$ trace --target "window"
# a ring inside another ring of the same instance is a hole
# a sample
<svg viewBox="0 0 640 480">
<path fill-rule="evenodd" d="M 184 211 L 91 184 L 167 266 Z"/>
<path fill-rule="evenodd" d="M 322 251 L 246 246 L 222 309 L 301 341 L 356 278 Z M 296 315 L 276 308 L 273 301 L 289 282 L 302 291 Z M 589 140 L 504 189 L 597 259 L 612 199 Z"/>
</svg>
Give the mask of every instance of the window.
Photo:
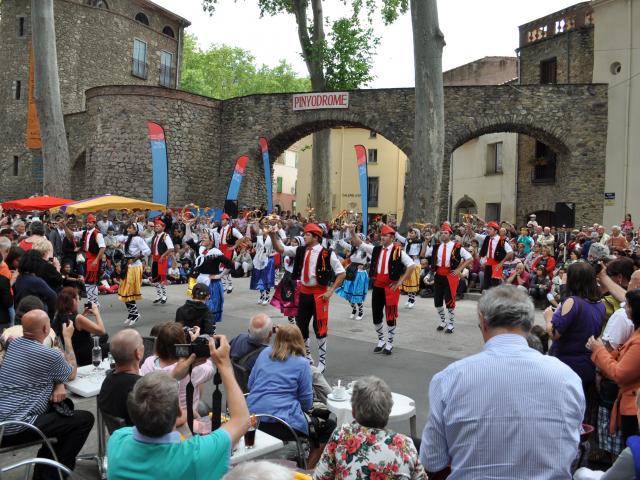
<svg viewBox="0 0 640 480">
<path fill-rule="evenodd" d="M 19 156 L 14 156 L 13 159 L 13 176 L 18 176 L 19 174 Z"/>
<path fill-rule="evenodd" d="M 21 82 L 20 80 L 16 80 L 14 83 L 15 85 L 15 89 L 14 96 L 15 100 L 20 100 L 21 98 Z"/>
<path fill-rule="evenodd" d="M 485 210 L 485 218 L 489 221 L 495 220 L 499 222 L 500 218 L 501 210 L 501 203 L 487 203 Z"/>
<path fill-rule="evenodd" d="M 532 179 L 533 183 L 554 183 L 555 181 L 556 166 L 557 160 L 555 152 L 545 144 L 537 141 L 536 143 L 534 164 L 533 171 L 533 175 Z"/>
<path fill-rule="evenodd" d="M 132 63 L 132 75 L 145 79 L 147 78 L 147 66 L 146 62 L 147 48 L 147 44 L 143 41 L 134 38 L 134 43 Z"/>
<path fill-rule="evenodd" d="M 540 62 L 540 84 L 553 84 L 557 83 L 557 60 L 555 56 L 553 58 L 546 60 Z"/>
<path fill-rule="evenodd" d="M 367 153 L 368 155 L 368 163 L 377 163 L 377 149 L 368 149 Z"/>
<path fill-rule="evenodd" d="M 165 26 L 162 31 L 162 33 L 172 38 L 175 38 L 175 34 L 173 30 L 170 26 Z"/>
<path fill-rule="evenodd" d="M 277 177 L 276 188 L 276 193 L 282 193 L 283 183 L 283 178 L 281 177 Z"/>
<path fill-rule="evenodd" d="M 369 138 L 377 138 L 377 132 L 373 130 L 370 130 L 369 133 Z"/>
<path fill-rule="evenodd" d="M 149 25 L 149 21 L 147 16 L 144 13 L 140 12 L 136 14 L 135 19 L 137 21 L 143 24 L 148 26 Z"/>
<path fill-rule="evenodd" d="M 86 4 L 90 6 L 107 9 L 108 10 L 109 8 L 107 3 L 106 0 L 86 0 Z"/>
<path fill-rule="evenodd" d="M 378 205 L 379 177 L 368 177 L 368 187 L 367 185 L 368 193 L 368 207 L 377 207 Z"/>
<path fill-rule="evenodd" d="M 170 87 L 170 88 L 174 86 L 174 78 L 172 66 L 173 60 L 173 55 L 170 53 L 165 51 L 161 51 L 160 56 L 160 65 L 159 80 L 159 84 L 166 87 Z"/>
<path fill-rule="evenodd" d="M 486 172 L 487 175 L 494 174 L 498 174 L 503 173 L 503 160 L 502 156 L 503 152 L 503 142 L 495 142 L 497 143 L 488 144 L 487 147 Z"/>
<path fill-rule="evenodd" d="M 18 17 L 18 37 L 24 37 L 25 35 L 25 17 Z"/>
</svg>

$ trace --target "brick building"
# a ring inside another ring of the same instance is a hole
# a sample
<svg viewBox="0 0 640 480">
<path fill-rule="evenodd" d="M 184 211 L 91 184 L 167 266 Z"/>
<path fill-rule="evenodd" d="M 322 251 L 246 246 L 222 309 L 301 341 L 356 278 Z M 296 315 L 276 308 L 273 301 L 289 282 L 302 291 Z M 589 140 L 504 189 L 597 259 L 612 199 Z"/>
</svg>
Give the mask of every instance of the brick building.
<svg viewBox="0 0 640 480">
<path fill-rule="evenodd" d="M 55 0 L 54 7 L 60 88 L 64 115 L 85 111 L 85 91 L 90 88 L 105 85 L 143 85 L 175 88 L 179 80 L 183 33 L 190 22 L 147 0 Z M 3 113 L 0 117 L 0 169 L 3 173 L 0 188 L 3 199 L 19 197 L 42 191 L 42 158 L 40 150 L 26 150 L 25 145 L 31 28 L 31 0 L 3 0 L 1 7 L 0 28 L 0 104 Z M 71 195 L 80 199 L 84 194 L 84 179 L 77 176 L 86 161 L 86 151 L 82 149 L 70 152 L 71 165 L 75 173 Z M 82 136 L 82 125 L 77 131 L 70 127 L 67 132 L 69 137 Z M 73 116 L 65 118 L 73 124 Z"/>
</svg>

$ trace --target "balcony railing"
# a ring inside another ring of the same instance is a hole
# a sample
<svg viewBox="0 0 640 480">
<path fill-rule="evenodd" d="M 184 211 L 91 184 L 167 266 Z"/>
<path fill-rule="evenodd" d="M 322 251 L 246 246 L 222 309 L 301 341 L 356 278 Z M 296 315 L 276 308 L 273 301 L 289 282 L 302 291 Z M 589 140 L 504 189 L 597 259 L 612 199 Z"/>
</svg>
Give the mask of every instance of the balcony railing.
<svg viewBox="0 0 640 480">
<path fill-rule="evenodd" d="M 588 1 L 584 2 L 541 18 L 520 26 L 520 47 L 578 28 L 591 25 L 593 24 L 593 10 Z"/>
</svg>

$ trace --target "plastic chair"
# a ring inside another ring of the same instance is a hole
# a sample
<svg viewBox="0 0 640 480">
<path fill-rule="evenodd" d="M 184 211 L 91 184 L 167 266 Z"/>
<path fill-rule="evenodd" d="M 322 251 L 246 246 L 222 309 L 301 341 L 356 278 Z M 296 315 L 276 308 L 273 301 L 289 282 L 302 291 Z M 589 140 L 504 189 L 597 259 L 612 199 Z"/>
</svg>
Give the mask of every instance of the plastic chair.
<svg viewBox="0 0 640 480">
<path fill-rule="evenodd" d="M 35 465 L 45 465 L 57 469 L 59 475 L 62 480 L 64 474 L 72 478 L 82 478 L 78 475 L 75 475 L 68 467 L 56 461 L 45 458 L 31 458 L 16 463 L 0 469 L 0 479 L 4 478 L 4 474 L 19 468 L 26 467 L 24 479 L 27 480 L 31 478 Z"/>
<path fill-rule="evenodd" d="M 276 416 L 269 414 L 255 414 L 254 413 L 255 417 L 266 418 L 270 418 L 283 425 L 288 429 L 295 441 L 297 449 L 297 467 L 307 471 L 307 459 L 304 453 L 303 445 L 302 441 L 299 436 L 291 426 L 287 422 L 280 418 Z"/>
<path fill-rule="evenodd" d="M 105 412 L 100 410 L 101 415 L 103 424 L 110 436 L 117 429 L 125 427 L 126 423 L 125 419 L 105 413 Z"/>
<path fill-rule="evenodd" d="M 9 420 L 7 421 L 0 422 L 0 444 L 2 443 L 2 439 L 4 435 L 4 431 L 6 427 L 12 425 L 25 427 L 27 429 L 31 430 L 41 437 L 41 439 L 28 442 L 21 444 L 4 447 L 0 448 L 0 454 L 6 453 L 42 444 L 44 443 L 48 448 L 51 453 L 53 459 L 57 464 L 58 460 L 52 445 L 58 441 L 54 438 L 49 438 L 39 429 L 36 426 L 29 423 L 20 421 Z M 63 478 L 61 473 L 59 472 L 61 480 Z"/>
</svg>

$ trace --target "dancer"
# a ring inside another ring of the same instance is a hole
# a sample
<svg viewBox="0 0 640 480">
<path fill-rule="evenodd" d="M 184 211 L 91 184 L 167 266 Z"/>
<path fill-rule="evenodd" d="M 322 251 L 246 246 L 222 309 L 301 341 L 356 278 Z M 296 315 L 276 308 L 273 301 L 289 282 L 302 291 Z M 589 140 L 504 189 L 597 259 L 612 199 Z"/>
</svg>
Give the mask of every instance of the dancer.
<svg viewBox="0 0 640 480">
<path fill-rule="evenodd" d="M 450 334 L 454 332 L 455 311 L 457 290 L 461 274 L 464 268 L 471 264 L 473 260 L 472 255 L 459 243 L 452 240 L 453 231 L 448 224 L 441 225 L 439 240 L 434 246 L 426 249 L 426 256 L 431 256 L 431 266 L 436 269 L 434 281 L 434 305 L 439 315 L 440 323 L 436 330 Z M 445 301 L 448 314 L 448 320 L 445 312 L 444 303 Z"/>
<path fill-rule="evenodd" d="M 420 287 L 420 259 L 423 242 L 422 242 L 420 230 L 416 227 L 409 230 L 406 238 L 396 232 L 395 239 L 403 245 L 408 256 L 413 260 L 417 267 L 413 269 L 412 273 L 403 283 L 401 290 L 408 294 L 408 300 L 404 306 L 410 309 L 414 308 L 415 304 L 416 295 Z"/>
<path fill-rule="evenodd" d="M 66 222 L 61 222 L 68 238 L 73 243 L 74 239 L 82 241 L 81 249 L 86 258 L 85 269 L 85 286 L 88 301 L 99 306 L 98 294 L 99 296 L 98 286 L 100 282 L 99 274 L 102 259 L 106 247 L 103 236 L 96 227 L 96 218 L 93 214 L 89 214 L 86 218 L 84 230 L 74 232 L 70 230 Z"/>
<path fill-rule="evenodd" d="M 296 324 L 295 319 L 298 314 L 299 296 L 299 287 L 300 281 L 293 278 L 293 273 L 294 259 L 285 255 L 283 260 L 284 272 L 283 277 L 277 286 L 270 304 L 279 309 L 281 313 L 287 317 L 290 324 Z M 301 236 L 296 236 L 291 241 L 291 246 L 295 248 L 300 246 L 304 246 L 304 238 Z"/>
<path fill-rule="evenodd" d="M 210 253 L 220 255 L 223 253 L 215 247 L 215 240 L 214 231 L 207 229 L 203 230 L 197 235 L 191 231 L 191 226 L 196 220 L 193 218 L 185 221 L 185 229 L 184 244 L 193 250 L 196 258 L 200 256 L 206 256 Z M 190 299 L 192 296 L 192 288 L 198 281 L 197 279 L 198 275 L 192 270 L 188 279 L 187 288 L 187 295 Z M 193 239 L 198 238 L 197 242 Z"/>
<path fill-rule="evenodd" d="M 174 248 L 173 243 L 169 235 L 165 233 L 165 223 L 158 218 L 154 223 L 154 234 L 151 240 L 152 268 L 152 281 L 156 289 L 156 299 L 152 302 L 155 304 L 166 304 L 167 298 L 166 286 L 167 282 L 168 257 L 173 254 Z"/>
<path fill-rule="evenodd" d="M 197 257 L 195 263 L 194 271 L 197 275 L 196 282 L 207 285 L 209 293 L 209 297 L 206 303 L 213 316 L 214 327 L 222 321 L 222 316 L 224 305 L 224 288 L 221 280 L 223 276 L 229 274 L 233 269 L 233 263 L 216 248 L 213 248 L 206 253 Z"/>
<path fill-rule="evenodd" d="M 251 274 L 250 289 L 260 291 L 260 297 L 258 304 L 266 305 L 269 304 L 269 297 L 271 288 L 275 286 L 275 254 L 271 237 L 267 233 L 267 229 L 273 228 L 277 230 L 277 226 L 273 227 L 265 227 L 265 230 L 260 229 L 258 233 L 255 248 L 255 255 L 253 261 L 253 268 Z"/>
<path fill-rule="evenodd" d="M 326 368 L 327 340 L 329 301 L 335 289 L 340 288 L 345 276 L 345 271 L 334 252 L 326 249 L 321 244 L 323 233 L 322 229 L 316 224 L 307 224 L 304 228 L 304 244 L 297 247 L 289 246 L 284 246 L 278 237 L 277 228 L 273 227 L 269 228 L 269 234 L 275 250 L 285 256 L 294 258 L 292 278 L 296 280 L 300 279 L 300 289 L 298 311 L 296 322 L 303 335 L 308 359 L 313 365 L 313 359 L 310 352 L 309 337 L 309 324 L 313 316 L 314 321 L 313 326 L 318 345 L 319 359 L 318 368 L 322 374 Z M 333 286 L 328 286 L 332 273 L 336 276 Z"/>
<path fill-rule="evenodd" d="M 482 244 L 480 251 L 481 263 L 484 263 L 484 267 L 483 290 L 502 284 L 503 265 L 505 261 L 509 261 L 515 255 L 509 243 L 504 238 L 499 236 L 500 227 L 496 221 L 491 221 L 487 223 L 487 229 L 488 235 L 476 234 L 476 239 Z"/>
<path fill-rule="evenodd" d="M 224 213 L 221 218 L 221 226 L 217 228 L 218 237 L 216 243 L 216 245 L 226 258 L 232 261 L 234 247 L 237 240 L 241 240 L 244 236 L 238 230 L 230 224 L 231 217 L 228 214 Z M 223 278 L 223 286 L 227 293 L 231 293 L 233 289 L 232 277 L 227 273 Z"/>
<path fill-rule="evenodd" d="M 366 299 L 369 285 L 369 276 L 366 270 L 366 264 L 368 260 L 367 254 L 341 238 L 337 243 L 346 250 L 352 250 L 348 261 L 350 262 L 346 269 L 345 279 L 341 287 L 336 290 L 336 294 L 348 301 L 352 309 L 350 319 L 362 320 L 364 314 L 363 309 L 363 304 Z M 365 241 L 365 235 L 362 233 L 358 233 L 359 239 Z"/>
<path fill-rule="evenodd" d="M 396 231 L 384 223 L 381 229 L 381 245 L 375 246 L 363 243 L 359 237 L 355 236 L 355 226 L 351 224 L 352 240 L 353 245 L 371 256 L 370 275 L 374 280 L 374 285 L 372 293 L 372 313 L 374 326 L 378 337 L 378 342 L 373 352 L 388 355 L 392 354 L 396 326 L 398 314 L 398 305 L 400 293 L 399 289 L 417 266 L 400 245 L 394 243 Z M 384 340 L 383 319 L 383 309 L 384 309 L 387 326 L 387 341 Z"/>
<path fill-rule="evenodd" d="M 123 322 L 125 326 L 132 326 L 136 324 L 140 317 L 139 311 L 136 302 L 142 298 L 141 292 L 143 265 L 141 259 L 151 254 L 151 250 L 147 244 L 139 235 L 139 228 L 137 224 L 131 223 L 126 228 L 127 235 L 117 235 L 118 241 L 124 243 L 125 258 L 122 260 L 121 281 L 118 290 L 118 299 L 125 303 L 128 313 L 127 319 Z"/>
</svg>

